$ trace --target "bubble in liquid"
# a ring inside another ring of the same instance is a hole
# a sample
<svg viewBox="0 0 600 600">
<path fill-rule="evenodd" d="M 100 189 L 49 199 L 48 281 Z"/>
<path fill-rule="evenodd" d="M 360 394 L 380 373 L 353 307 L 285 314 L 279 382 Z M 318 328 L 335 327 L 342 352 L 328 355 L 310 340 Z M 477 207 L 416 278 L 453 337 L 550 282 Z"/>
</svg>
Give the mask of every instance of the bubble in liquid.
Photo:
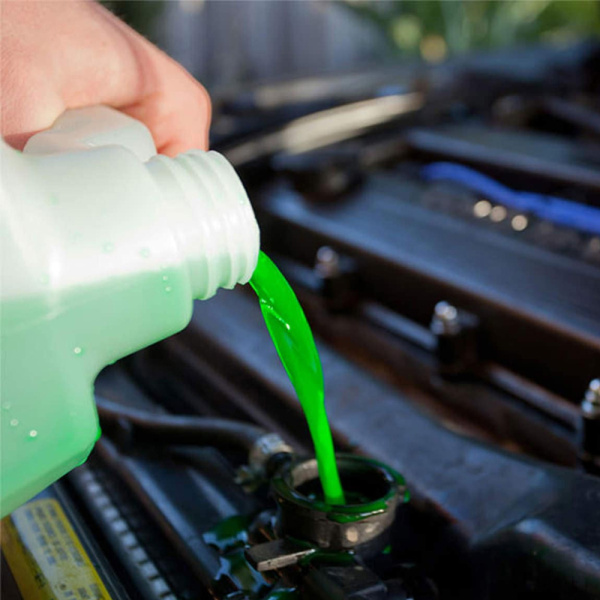
<svg viewBox="0 0 600 600">
<path fill-rule="evenodd" d="M 32 438 L 32 439 L 37 437 L 38 435 L 38 431 L 34 429 L 31 429 L 29 432 L 29 437 Z"/>
<path fill-rule="evenodd" d="M 78 346 L 74 348 L 73 351 L 74 354 L 79 356 L 83 354 L 83 349 L 80 347 Z"/>
<path fill-rule="evenodd" d="M 163 275 L 162 278 L 163 281 L 168 281 L 169 279 L 170 278 L 166 275 Z"/>
<path fill-rule="evenodd" d="M 172 287 L 171 286 L 167 286 L 166 288 L 165 286 L 165 291 L 166 293 L 170 293 L 172 291 Z"/>
<path fill-rule="evenodd" d="M 19 424 L 19 420 L 15 418 L 16 419 L 12 419 L 10 422 L 11 427 L 17 427 Z"/>
<path fill-rule="evenodd" d="M 144 258 L 148 258 L 150 255 L 151 254 L 149 249 L 147 248 L 142 248 L 139 254 Z"/>
<path fill-rule="evenodd" d="M 2 405 L 2 409 L 6 411 L 10 411 L 10 410 L 12 406 L 10 402 L 4 402 Z"/>
<path fill-rule="evenodd" d="M 110 242 L 106 242 L 103 246 L 103 250 L 105 253 L 109 253 L 113 251 L 114 249 L 114 244 Z"/>
</svg>

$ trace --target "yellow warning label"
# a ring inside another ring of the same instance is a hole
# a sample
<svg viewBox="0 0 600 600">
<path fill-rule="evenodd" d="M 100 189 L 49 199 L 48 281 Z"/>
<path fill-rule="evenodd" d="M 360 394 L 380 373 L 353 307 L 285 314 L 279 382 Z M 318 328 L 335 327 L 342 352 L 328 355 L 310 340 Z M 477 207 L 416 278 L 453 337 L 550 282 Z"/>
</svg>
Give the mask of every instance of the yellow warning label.
<svg viewBox="0 0 600 600">
<path fill-rule="evenodd" d="M 57 500 L 44 498 L 30 502 L 16 510 L 2 521 L 1 541 L 3 553 L 22 595 L 25 600 L 110 600 L 110 596 Z"/>
</svg>

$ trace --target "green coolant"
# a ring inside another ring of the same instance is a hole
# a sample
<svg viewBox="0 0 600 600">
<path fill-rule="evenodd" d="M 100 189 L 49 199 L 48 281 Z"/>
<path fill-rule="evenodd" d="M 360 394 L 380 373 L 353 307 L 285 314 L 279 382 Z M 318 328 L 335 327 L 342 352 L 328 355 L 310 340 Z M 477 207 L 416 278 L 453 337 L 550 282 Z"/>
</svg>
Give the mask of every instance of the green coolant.
<svg viewBox="0 0 600 600">
<path fill-rule="evenodd" d="M 191 293 L 187 279 L 178 269 L 166 269 L 133 277 L 114 278 L 95 284 L 57 291 L 45 280 L 39 294 L 3 301 L 0 316 L 1 347 L 0 368 L 2 395 L 0 402 L 0 447 L 2 466 L 0 473 L 1 499 L 0 514 L 6 514 L 85 459 L 99 433 L 93 397 L 93 381 L 99 370 L 106 364 L 182 329 L 191 317 Z"/>
<path fill-rule="evenodd" d="M 250 281 L 252 287 L 258 295 L 263 316 L 273 341 L 305 413 L 315 449 L 321 483 L 326 501 L 330 504 L 345 504 L 344 494 L 341 485 L 336 463 L 332 437 L 325 409 L 323 376 L 321 364 L 310 327 L 295 294 L 284 277 L 275 265 L 264 253 L 260 252 L 257 267 Z"/>
</svg>

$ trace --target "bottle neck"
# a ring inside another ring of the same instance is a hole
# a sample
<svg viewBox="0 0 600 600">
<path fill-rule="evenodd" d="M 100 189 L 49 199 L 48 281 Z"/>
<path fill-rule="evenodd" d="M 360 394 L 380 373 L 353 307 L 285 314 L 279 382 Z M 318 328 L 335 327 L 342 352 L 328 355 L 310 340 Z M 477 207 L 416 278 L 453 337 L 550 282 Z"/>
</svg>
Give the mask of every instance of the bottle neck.
<svg viewBox="0 0 600 600">
<path fill-rule="evenodd" d="M 220 287 L 231 289 L 238 283 L 243 284 L 248 282 L 254 271 L 258 257 L 260 237 L 258 226 L 250 203 L 242 184 L 230 163 L 221 155 L 215 152 L 190 151 L 173 158 L 159 155 L 152 158 L 145 165 L 161 191 L 163 197 L 177 215 L 175 227 L 178 245 L 188 268 L 194 299 L 205 299 L 213 296 Z"/>
</svg>

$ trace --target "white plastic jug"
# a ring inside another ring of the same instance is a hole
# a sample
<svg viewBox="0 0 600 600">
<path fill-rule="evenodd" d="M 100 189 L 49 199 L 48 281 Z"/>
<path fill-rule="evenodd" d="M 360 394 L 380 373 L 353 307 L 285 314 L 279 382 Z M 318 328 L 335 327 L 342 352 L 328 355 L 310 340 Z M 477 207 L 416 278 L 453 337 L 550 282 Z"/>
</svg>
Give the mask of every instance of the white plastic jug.
<svg viewBox="0 0 600 600">
<path fill-rule="evenodd" d="M 211 298 L 220 287 L 231 288 L 237 283 L 247 283 L 255 268 L 259 250 L 259 231 L 249 200 L 237 175 L 225 158 L 214 152 L 191 151 L 174 158 L 158 156 L 150 134 L 143 124 L 105 106 L 67 111 L 50 129 L 31 138 L 22 154 L 1 142 L 0 219 L 0 361 L 0 516 L 5 515 L 86 459 L 100 433 L 93 397 L 93 381 L 100 370 L 113 361 L 185 328 L 191 317 L 193 299 Z"/>
</svg>

